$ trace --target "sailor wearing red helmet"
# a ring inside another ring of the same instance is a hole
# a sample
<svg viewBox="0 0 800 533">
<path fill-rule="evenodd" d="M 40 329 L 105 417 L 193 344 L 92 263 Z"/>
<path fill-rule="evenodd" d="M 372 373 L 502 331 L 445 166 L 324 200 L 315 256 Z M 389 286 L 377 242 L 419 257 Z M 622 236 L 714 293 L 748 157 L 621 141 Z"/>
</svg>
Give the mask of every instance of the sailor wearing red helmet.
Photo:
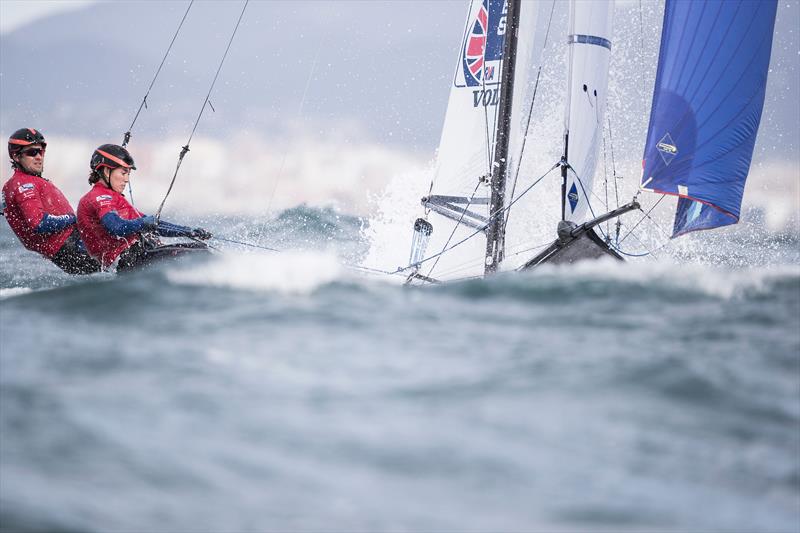
<svg viewBox="0 0 800 533">
<path fill-rule="evenodd" d="M 130 172 L 136 168 L 133 158 L 124 147 L 106 143 L 96 149 L 90 161 L 91 174 L 88 181 L 93 188 L 81 198 L 78 207 L 77 223 L 82 237 L 90 254 L 100 262 L 105 269 L 116 265 L 117 272 L 139 267 L 159 259 L 207 250 L 207 245 L 198 242 L 163 245 L 151 239 L 144 239 L 142 234 L 146 232 L 167 237 L 187 237 L 204 240 L 211 238 L 211 234 L 201 228 L 194 229 L 169 223 L 162 220 L 156 221 L 153 216 L 145 215 L 132 206 L 122 194 L 129 180 Z"/>
<path fill-rule="evenodd" d="M 75 225 L 76 217 L 69 203 L 60 190 L 47 179 L 42 176 L 46 143 L 42 133 L 32 128 L 23 128 L 13 133 L 8 140 L 8 151 L 15 172 L 2 188 L 3 213 L 12 229 L 25 247 L 46 257 L 68 274 L 89 274 L 100 270 L 100 264 L 90 257 L 82 243 Z"/>
</svg>

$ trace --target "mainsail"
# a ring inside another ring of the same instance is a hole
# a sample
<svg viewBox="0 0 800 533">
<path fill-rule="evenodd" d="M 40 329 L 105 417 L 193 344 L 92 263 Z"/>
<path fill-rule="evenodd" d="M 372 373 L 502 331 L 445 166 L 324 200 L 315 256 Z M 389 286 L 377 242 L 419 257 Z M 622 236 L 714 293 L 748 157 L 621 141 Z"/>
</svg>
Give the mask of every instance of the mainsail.
<svg viewBox="0 0 800 533">
<path fill-rule="evenodd" d="M 643 159 L 642 187 L 655 192 L 679 196 L 672 237 L 692 231 L 713 228 L 738 222 L 744 189 L 763 108 L 777 1 L 728 0 L 723 2 L 694 2 L 668 1 L 665 8 L 661 47 L 649 126 Z"/>
<path fill-rule="evenodd" d="M 429 195 L 422 200 L 434 229 L 428 245 L 429 256 L 467 238 L 464 243 L 426 264 L 419 272 L 442 280 L 483 275 L 486 238 L 482 231 L 489 221 L 490 179 L 492 174 L 499 109 L 508 6 L 505 0 L 471 0 L 460 49 L 439 148 L 434 180 Z M 542 3 L 525 1 L 520 7 L 518 29 L 519 52 L 516 57 L 514 73 L 515 85 L 519 89 L 511 112 L 521 115 L 526 101 L 529 105 L 530 80 L 540 62 L 544 31 L 540 26 L 547 22 Z M 513 120 L 510 134 L 508 168 L 518 159 L 524 125 L 523 120 Z M 481 233 L 470 238 L 477 231 Z"/>
</svg>

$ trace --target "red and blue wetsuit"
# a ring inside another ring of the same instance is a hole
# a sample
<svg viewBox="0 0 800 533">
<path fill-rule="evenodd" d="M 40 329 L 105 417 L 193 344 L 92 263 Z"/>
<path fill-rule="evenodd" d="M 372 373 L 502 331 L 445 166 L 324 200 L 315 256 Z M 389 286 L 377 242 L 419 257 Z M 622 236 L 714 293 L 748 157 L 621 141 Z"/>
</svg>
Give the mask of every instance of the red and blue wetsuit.
<svg viewBox="0 0 800 533">
<path fill-rule="evenodd" d="M 103 182 L 97 182 L 89 192 L 80 199 L 78 206 L 77 225 L 84 243 L 90 255 L 100 262 L 104 268 L 111 266 L 118 258 L 141 241 L 139 233 L 146 230 L 152 231 L 161 236 L 172 237 L 191 235 L 193 230 L 187 227 L 176 225 L 160 220 L 156 226 L 154 217 L 146 216 L 131 205 L 123 195 L 106 186 Z M 170 255 L 175 255 L 170 249 Z"/>
<path fill-rule="evenodd" d="M 41 254 L 50 259 L 54 257 L 75 230 L 74 225 L 77 218 L 68 201 L 57 187 L 45 178 L 24 173 L 20 170 L 16 170 L 12 177 L 3 186 L 2 192 L 5 205 L 4 214 L 13 231 L 26 248 Z"/>
<path fill-rule="evenodd" d="M 105 267 L 110 266 L 120 254 L 139 240 L 138 232 L 144 228 L 143 214 L 134 208 L 123 195 L 111 189 L 101 182 L 97 182 L 88 193 L 83 196 L 79 202 L 78 207 L 77 224 L 83 241 L 90 255 L 100 262 Z M 109 214 L 113 215 L 109 219 L 134 222 L 130 230 L 120 234 L 112 234 L 103 223 L 103 218 Z"/>
</svg>

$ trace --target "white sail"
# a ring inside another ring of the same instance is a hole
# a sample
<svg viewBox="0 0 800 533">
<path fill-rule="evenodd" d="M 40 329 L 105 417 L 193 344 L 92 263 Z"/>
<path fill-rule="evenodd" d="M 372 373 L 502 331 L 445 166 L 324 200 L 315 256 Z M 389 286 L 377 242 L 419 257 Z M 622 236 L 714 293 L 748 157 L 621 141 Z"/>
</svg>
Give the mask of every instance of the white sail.
<svg viewBox="0 0 800 533">
<path fill-rule="evenodd" d="M 437 159 L 437 166 L 427 209 L 432 211 L 427 215 L 434 228 L 426 256 L 430 256 L 468 237 L 485 224 L 489 213 L 489 183 L 498 116 L 503 49 L 505 41 L 507 4 L 505 0 L 472 0 L 469 6 L 467 19 L 460 47 Z M 531 79 L 540 60 L 543 37 L 536 31 L 540 20 L 541 3 L 525 1 L 521 7 L 512 120 L 512 128 L 509 158 L 512 163 L 519 151 L 523 132 L 522 111 L 530 101 Z M 483 275 L 486 240 L 482 232 L 435 260 L 427 262 L 419 272 L 441 280 Z"/>
<path fill-rule="evenodd" d="M 569 56 L 568 96 L 565 118 L 565 132 L 568 136 L 567 151 L 567 160 L 572 169 L 567 176 L 565 210 L 565 219 L 579 224 L 592 217 L 589 204 L 600 206 L 599 202 L 592 194 L 596 164 L 602 139 L 607 96 L 608 78 L 614 5 L 612 0 L 572 0 L 570 6 L 570 20 L 567 41 L 569 45 Z M 596 211 L 594 215 L 601 215 L 601 211 Z"/>
</svg>

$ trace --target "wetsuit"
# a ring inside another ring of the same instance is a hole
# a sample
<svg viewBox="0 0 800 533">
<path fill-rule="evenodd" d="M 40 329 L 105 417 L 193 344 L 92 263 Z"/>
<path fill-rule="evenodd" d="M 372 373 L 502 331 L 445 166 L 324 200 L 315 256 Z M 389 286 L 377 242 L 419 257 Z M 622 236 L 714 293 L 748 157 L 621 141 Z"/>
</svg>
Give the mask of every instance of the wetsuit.
<svg viewBox="0 0 800 533">
<path fill-rule="evenodd" d="M 199 251 L 207 251 L 207 245 L 198 242 L 164 245 L 153 239 L 143 239 L 140 234 L 146 230 L 165 237 L 191 236 L 193 230 L 187 227 L 176 225 L 160 220 L 157 226 L 152 216 L 146 216 L 131 205 L 123 195 L 98 182 L 80 201 L 78 207 L 77 224 L 82 238 L 90 254 L 102 263 L 104 268 L 109 268 L 116 262 L 118 271 L 141 267 L 153 261 Z"/>
<path fill-rule="evenodd" d="M 69 203 L 60 190 L 47 179 L 16 170 L 12 177 L 3 185 L 2 196 L 4 206 L 4 214 L 11 228 L 25 247 L 46 257 L 66 272 L 72 274 L 89 274 L 100 270 L 100 264 L 89 256 L 75 228 L 76 216 Z"/>
</svg>

